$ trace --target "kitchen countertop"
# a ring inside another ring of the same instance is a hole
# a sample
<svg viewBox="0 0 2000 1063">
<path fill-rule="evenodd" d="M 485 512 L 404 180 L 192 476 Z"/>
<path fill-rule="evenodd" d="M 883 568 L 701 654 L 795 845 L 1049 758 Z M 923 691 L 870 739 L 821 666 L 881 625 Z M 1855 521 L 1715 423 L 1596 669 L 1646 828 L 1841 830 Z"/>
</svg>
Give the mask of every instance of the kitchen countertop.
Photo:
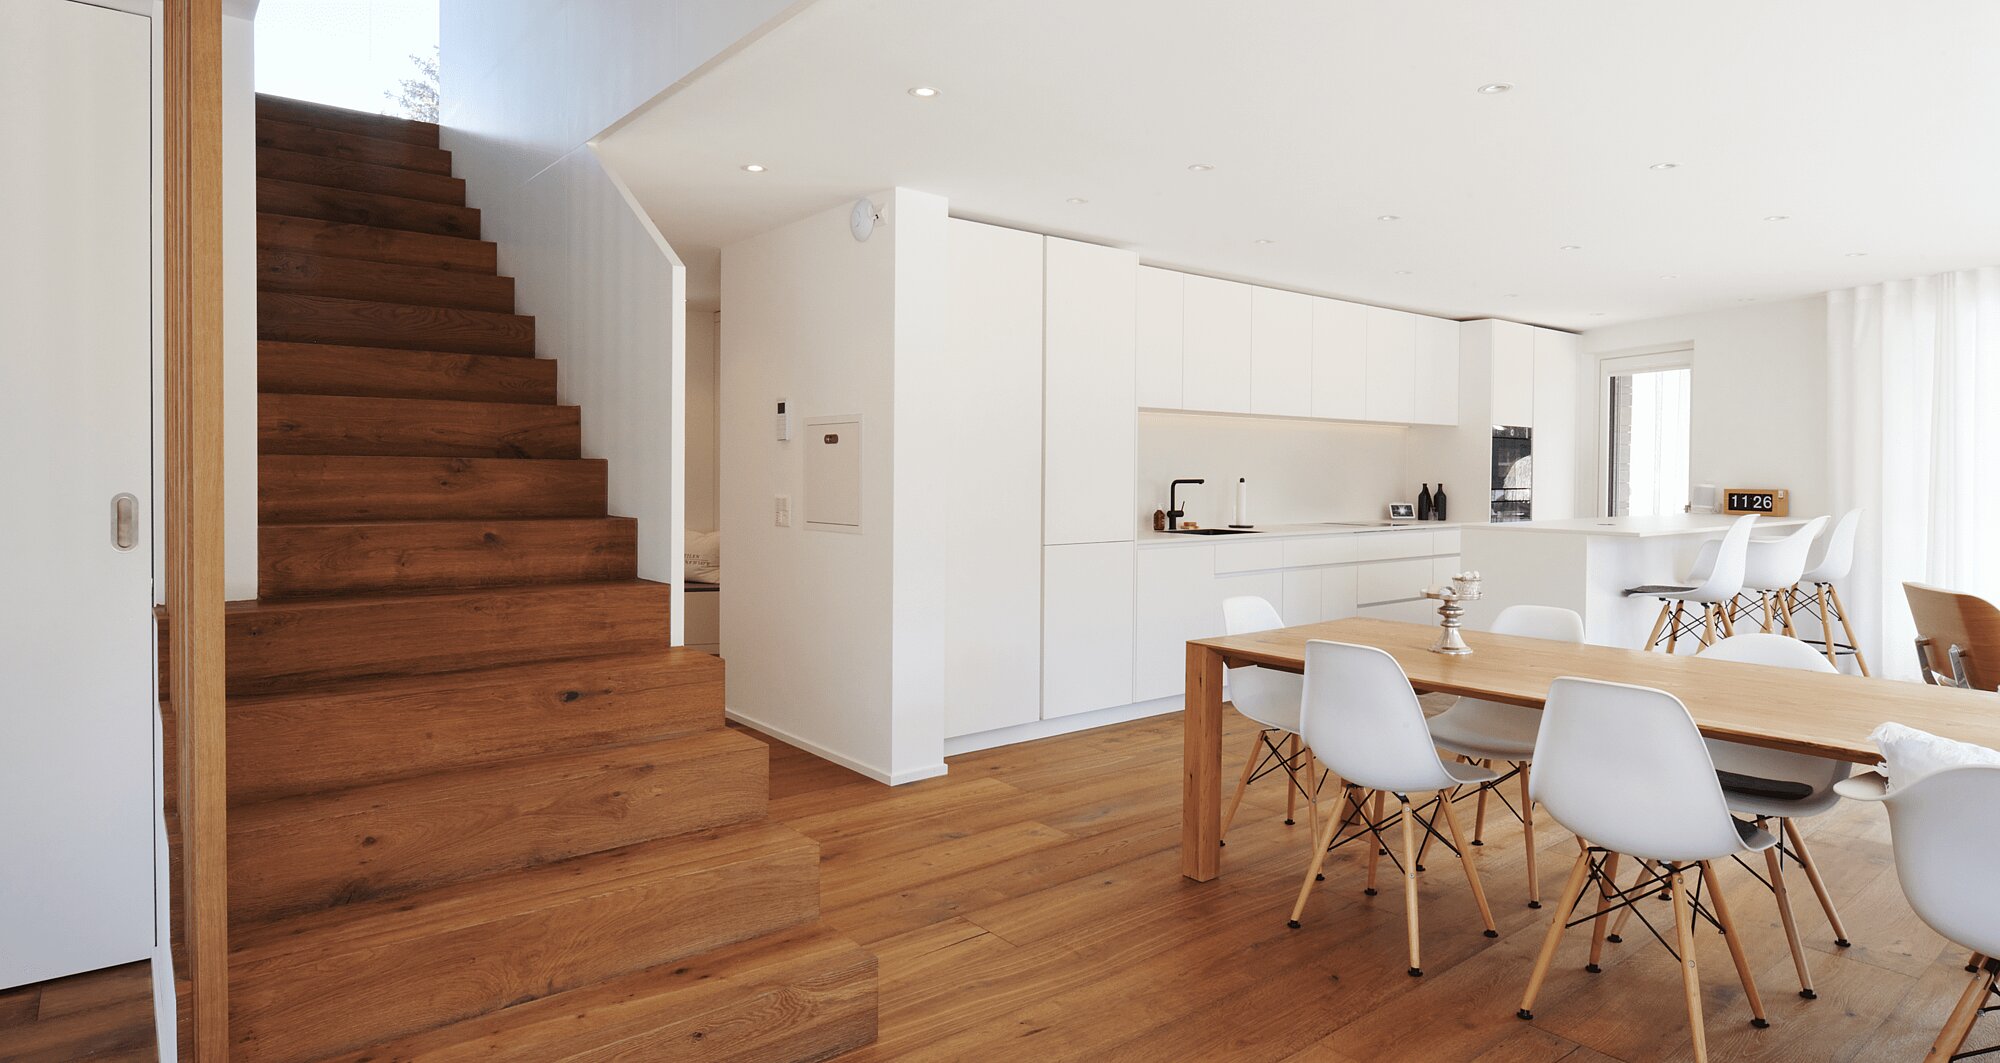
<svg viewBox="0 0 2000 1063">
<path fill-rule="evenodd" d="M 1318 523 L 1292 524 L 1265 524 L 1248 533 L 1210 536 L 1180 534 L 1143 529 L 1136 534 L 1135 540 L 1138 546 L 1203 543 L 1210 544 L 1275 539 L 1392 532 L 1431 531 L 1467 527 L 1469 522 L 1439 521 L 1420 521 L 1390 526 L 1371 526 Z"/>
<path fill-rule="evenodd" d="M 1509 531 L 1550 533 L 1625 538 L 1649 538 L 1691 535 L 1718 535 L 1725 531 L 1737 517 L 1721 514 L 1674 514 L 1654 517 L 1604 517 L 1467 525 Z M 1796 527 L 1807 522 L 1809 517 L 1760 517 L 1753 527 L 1758 530 Z"/>
</svg>

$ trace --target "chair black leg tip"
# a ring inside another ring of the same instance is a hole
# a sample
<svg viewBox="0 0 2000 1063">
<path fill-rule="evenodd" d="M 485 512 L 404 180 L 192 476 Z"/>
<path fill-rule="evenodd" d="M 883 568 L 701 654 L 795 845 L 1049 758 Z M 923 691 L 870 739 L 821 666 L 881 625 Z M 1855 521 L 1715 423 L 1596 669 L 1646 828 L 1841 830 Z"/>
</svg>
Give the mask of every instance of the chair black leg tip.
<svg viewBox="0 0 2000 1063">
<path fill-rule="evenodd" d="M 1422 977 L 1423 971 L 1417 967 L 1410 967 L 1407 972 L 1410 977 Z"/>
<path fill-rule="evenodd" d="M 1287 818 L 1284 822 L 1285 825 L 1290 826 L 1295 825 L 1295 819 Z"/>
<path fill-rule="evenodd" d="M 1483 931 L 1483 936 L 1487 938 L 1496 938 L 1499 936 L 1497 930 L 1493 929 L 1487 929 Z"/>
<path fill-rule="evenodd" d="M 1218 847 L 1226 847 L 1226 840 L 1218 840 Z"/>
<path fill-rule="evenodd" d="M 1532 900 L 1527 903 L 1527 908 L 1539 910 L 1542 906 L 1541 902 L 1537 900 Z"/>
<path fill-rule="evenodd" d="M 1596 974 L 1601 973 L 1601 966 L 1595 963 L 1591 963 L 1586 966 L 1585 969 L 1588 973 Z"/>
<path fill-rule="evenodd" d="M 1364 888 L 1364 894 L 1368 896 L 1377 896 L 1377 890 L 1372 887 Z"/>
<path fill-rule="evenodd" d="M 1610 943 L 1617 944 L 1622 943 L 1623 940 L 1621 935 L 1615 934 L 1608 934 L 1605 940 Z"/>
<path fill-rule="evenodd" d="M 1315 875 L 1315 881 L 1325 881 L 1325 877 L 1323 873 L 1319 873 Z"/>
<path fill-rule="evenodd" d="M 1479 846 L 1483 847 L 1483 840 L 1475 839 L 1470 844 L 1474 846 Z"/>
<path fill-rule="evenodd" d="M 1844 938 L 1839 938 L 1835 940 L 1836 946 L 1843 948 L 1851 947 L 1851 941 Z"/>
<path fill-rule="evenodd" d="M 1296 919 L 1292 919 L 1287 921 L 1288 928 L 1293 929 L 1299 929 L 1302 925 L 1300 921 Z"/>
<path fill-rule="evenodd" d="M 1426 867 L 1421 864 L 1417 864 L 1415 868 L 1418 873 L 1422 873 L 1426 871 Z"/>
<path fill-rule="evenodd" d="M 1525 1008 L 1517 1009 L 1516 1016 L 1519 1020 L 1527 1021 L 1532 1020 L 1534 1016 L 1532 1012 Z"/>
<path fill-rule="evenodd" d="M 1799 991 L 1799 996 L 1804 999 L 1810 1000 L 1817 999 L 1817 995 L 1816 991 L 1810 988 L 1804 988 Z"/>
<path fill-rule="evenodd" d="M 1750 1023 L 1754 1028 L 1761 1029 L 1769 1028 L 1771 1024 L 1767 1019 L 1761 1018 L 1753 1018 Z"/>
</svg>

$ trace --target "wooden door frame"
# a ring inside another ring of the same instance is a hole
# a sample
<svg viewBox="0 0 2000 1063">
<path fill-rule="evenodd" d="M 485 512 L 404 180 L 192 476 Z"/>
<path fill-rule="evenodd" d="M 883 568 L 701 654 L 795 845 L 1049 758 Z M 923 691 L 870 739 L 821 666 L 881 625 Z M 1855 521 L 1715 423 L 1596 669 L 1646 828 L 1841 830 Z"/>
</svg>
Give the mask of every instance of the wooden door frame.
<svg viewBox="0 0 2000 1063">
<path fill-rule="evenodd" d="M 223 495 L 222 86 L 221 0 L 165 0 L 163 25 L 165 422 L 164 599 L 168 622 L 167 687 L 177 724 L 176 747 L 182 871 L 183 976 L 189 985 L 189 1014 L 181 1020 L 183 1057 L 202 1063 L 227 1060 L 229 1051 L 226 844 Z"/>
</svg>

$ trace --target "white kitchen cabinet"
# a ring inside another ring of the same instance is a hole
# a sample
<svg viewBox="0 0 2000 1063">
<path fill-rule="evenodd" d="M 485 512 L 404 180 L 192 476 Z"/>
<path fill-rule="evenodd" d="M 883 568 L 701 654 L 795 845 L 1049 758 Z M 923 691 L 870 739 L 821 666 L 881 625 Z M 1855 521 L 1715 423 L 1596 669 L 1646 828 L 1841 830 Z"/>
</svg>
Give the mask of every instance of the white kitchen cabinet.
<svg viewBox="0 0 2000 1063">
<path fill-rule="evenodd" d="M 1313 354 L 1311 416 L 1319 418 L 1362 420 L 1367 418 L 1367 308 L 1358 304 L 1323 298 L 1313 298 L 1312 347 Z"/>
<path fill-rule="evenodd" d="M 1184 279 L 1184 363 L 1182 408 L 1190 410 L 1247 413 L 1251 411 L 1251 324 L 1252 286 L 1188 274 Z"/>
<path fill-rule="evenodd" d="M 1044 271 L 1043 393 L 1043 542 L 1050 545 L 1132 540 L 1134 534 L 1136 435 L 1136 322 L 1137 258 L 1132 252 L 1050 237 L 1046 239 Z"/>
<path fill-rule="evenodd" d="M 1156 267 L 1140 266 L 1137 278 L 1137 405 L 1144 408 L 1179 409 L 1183 407 L 1184 341 L 1184 274 Z"/>
<path fill-rule="evenodd" d="M 1366 384 L 1366 419 L 1374 421 L 1409 423 L 1415 415 L 1414 391 L 1417 385 L 1415 314 L 1373 306 L 1367 308 Z"/>
<path fill-rule="evenodd" d="M 1370 561 L 1429 556 L 1434 552 L 1436 532 L 1424 529 L 1365 532 L 1351 536 L 1354 542 L 1351 556 L 1358 561 Z"/>
<path fill-rule="evenodd" d="M 1313 299 L 1308 295 L 1255 286 L 1251 295 L 1251 413 L 1303 417 L 1312 416 L 1313 347 Z"/>
<path fill-rule="evenodd" d="M 1531 515 L 1537 520 L 1566 519 L 1576 517 L 1576 455 L 1580 440 L 1577 406 L 1578 340 L 1573 334 L 1538 328 L 1533 333 L 1533 452 L 1535 456 Z"/>
<path fill-rule="evenodd" d="M 1321 621 L 1344 619 L 1356 615 L 1358 608 L 1358 566 L 1344 566 L 1321 570 Z"/>
<path fill-rule="evenodd" d="M 1289 569 L 1283 573 L 1284 603 L 1281 611 L 1288 626 L 1343 619 L 1355 615 L 1357 604 L 1357 566 L 1346 565 L 1337 567 Z"/>
<path fill-rule="evenodd" d="M 1247 594 L 1264 598 L 1283 613 L 1286 582 L 1278 569 L 1250 572 L 1234 572 L 1231 562 L 1218 560 L 1217 546 L 1203 545 L 1159 547 L 1138 550 L 1135 563 L 1134 608 L 1135 647 L 1133 697 L 1136 702 L 1183 694 L 1185 689 L 1186 641 L 1224 634 L 1222 603 L 1228 597 Z"/>
<path fill-rule="evenodd" d="M 1459 423 L 1459 327 L 1456 321 L 1417 315 L 1414 320 L 1415 332 L 1416 368 L 1413 422 L 1435 425 L 1455 425 Z"/>
<path fill-rule="evenodd" d="M 1512 322 L 1492 322 L 1490 358 L 1491 386 L 1491 424 L 1532 428 L 1535 424 L 1534 394 L 1535 356 L 1535 328 Z"/>
<path fill-rule="evenodd" d="M 1049 719 L 1132 703 L 1135 618 L 1134 579 L 1134 546 L 1130 541 L 1049 546 L 1044 550 L 1041 589 L 1042 718 Z"/>
<path fill-rule="evenodd" d="M 952 219 L 949 231 L 950 339 L 943 354 L 954 380 L 979 399 L 982 417 L 957 419 L 952 442 L 954 475 L 947 512 L 945 719 L 947 737 L 963 736 L 1040 719 L 1042 535 L 1033 521 L 993 519 L 993 513 L 1036 513 L 1042 505 L 1043 238 L 1036 234 Z"/>
<path fill-rule="evenodd" d="M 1433 572 L 1431 582 L 1431 586 L 1443 586 L 1449 583 L 1461 570 L 1461 557 L 1457 555 L 1451 555 L 1433 558 Z"/>
<path fill-rule="evenodd" d="M 1423 589 L 1433 585 L 1433 563 L 1431 558 L 1412 558 L 1392 561 L 1369 562 L 1357 566 L 1357 602 L 1363 606 L 1419 598 Z"/>
</svg>

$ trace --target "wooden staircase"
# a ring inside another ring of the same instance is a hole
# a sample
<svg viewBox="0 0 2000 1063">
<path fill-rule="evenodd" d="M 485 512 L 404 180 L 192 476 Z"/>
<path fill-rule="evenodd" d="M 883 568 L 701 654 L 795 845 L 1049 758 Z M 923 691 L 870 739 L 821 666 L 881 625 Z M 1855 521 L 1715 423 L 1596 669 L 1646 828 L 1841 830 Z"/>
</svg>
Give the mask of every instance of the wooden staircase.
<svg viewBox="0 0 2000 1063">
<path fill-rule="evenodd" d="M 555 362 L 535 358 L 534 319 L 514 314 L 514 296 L 432 126 L 267 97 L 259 99 L 260 599 L 228 609 L 231 1033 L 235 1060 L 817 1060 L 873 1040 L 876 1011 L 874 958 L 818 923 L 818 850 L 812 841 L 766 819 L 767 747 L 723 727 L 721 660 L 668 645 L 668 587 L 636 578 L 636 521 L 607 514 L 605 463 L 582 457 L 579 410 L 555 404 Z"/>
</svg>

